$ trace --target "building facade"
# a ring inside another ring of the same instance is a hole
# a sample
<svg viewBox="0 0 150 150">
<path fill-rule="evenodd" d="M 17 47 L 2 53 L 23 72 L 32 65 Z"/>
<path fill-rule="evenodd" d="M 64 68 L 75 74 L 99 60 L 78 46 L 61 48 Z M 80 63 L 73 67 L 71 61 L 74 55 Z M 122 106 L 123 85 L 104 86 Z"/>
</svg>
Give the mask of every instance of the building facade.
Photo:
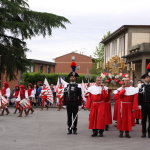
<svg viewBox="0 0 150 150">
<path fill-rule="evenodd" d="M 92 69 L 93 61 L 91 57 L 81 54 L 73 52 L 72 52 L 70 53 L 69 53 L 65 55 L 55 58 L 56 67 L 55 68 L 55 73 L 69 73 L 71 70 L 70 64 L 71 64 L 72 59 L 75 59 L 75 61 L 77 65 L 77 69 L 76 71 L 80 74 L 89 74 L 90 70 Z"/>
<path fill-rule="evenodd" d="M 146 69 L 146 65 L 150 62 L 150 25 L 124 25 L 111 34 L 105 39 L 101 42 L 104 44 L 104 66 L 106 66 L 108 62 L 109 64 L 110 59 L 116 56 L 122 58 L 126 65 L 126 72 L 130 73 L 131 76 L 136 83 L 139 78 L 140 80 L 141 75 L 145 73 Z"/>
<path fill-rule="evenodd" d="M 27 72 L 34 72 L 49 73 L 55 73 L 55 66 L 56 64 L 52 62 L 44 61 L 40 60 L 30 59 L 31 63 L 31 65 L 28 69 Z M 1 76 L 1 83 L 5 81 L 8 81 L 9 83 L 9 85 L 11 89 L 15 87 L 15 85 L 19 84 L 22 80 L 22 72 L 18 71 L 17 73 L 16 71 L 16 79 L 9 81 L 9 78 L 8 78 L 6 73 L 2 73 Z"/>
</svg>

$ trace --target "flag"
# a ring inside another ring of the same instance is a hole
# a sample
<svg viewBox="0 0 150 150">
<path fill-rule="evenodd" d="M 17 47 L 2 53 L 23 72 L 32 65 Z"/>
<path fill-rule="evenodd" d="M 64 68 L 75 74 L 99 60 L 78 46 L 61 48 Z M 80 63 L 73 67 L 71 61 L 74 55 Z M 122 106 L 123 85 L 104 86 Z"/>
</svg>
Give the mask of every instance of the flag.
<svg viewBox="0 0 150 150">
<path fill-rule="evenodd" d="M 81 85 L 82 98 L 85 103 L 86 99 L 85 96 L 86 92 L 86 86 L 83 81 L 83 79 Z"/>
<path fill-rule="evenodd" d="M 45 77 L 44 84 L 46 85 L 47 91 L 47 99 L 49 102 L 53 104 L 53 94 L 49 84 L 46 78 Z"/>
<path fill-rule="evenodd" d="M 68 87 L 67 86 L 68 83 L 64 80 L 61 78 L 60 79 L 61 84 L 62 83 L 64 87 Z"/>
</svg>

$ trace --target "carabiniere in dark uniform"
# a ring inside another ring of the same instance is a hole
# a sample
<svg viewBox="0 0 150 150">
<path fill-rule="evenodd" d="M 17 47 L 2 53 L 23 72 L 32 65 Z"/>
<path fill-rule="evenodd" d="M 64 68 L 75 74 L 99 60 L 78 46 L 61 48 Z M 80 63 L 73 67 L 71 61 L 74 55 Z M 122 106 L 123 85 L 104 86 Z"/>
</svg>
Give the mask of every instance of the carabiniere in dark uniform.
<svg viewBox="0 0 150 150">
<path fill-rule="evenodd" d="M 150 72 L 148 72 L 141 77 L 143 80 L 144 78 L 144 83 L 139 90 L 139 96 L 138 94 L 139 98 L 138 98 L 139 100 L 139 105 L 141 105 L 142 111 L 142 137 L 146 137 L 147 130 L 148 132 L 148 136 L 150 139 Z M 147 120 L 148 118 L 148 129 L 146 128 Z"/>
<path fill-rule="evenodd" d="M 68 75 L 70 78 L 70 82 L 64 90 L 64 98 L 63 105 L 65 105 L 67 110 L 67 118 L 68 130 L 68 134 L 72 134 L 72 130 L 73 132 L 73 134 L 77 134 L 77 126 L 78 118 L 77 114 L 79 109 L 79 106 L 81 106 L 82 99 L 81 92 L 81 88 L 79 88 L 77 83 L 75 82 L 76 78 L 78 75 L 77 73 L 73 72 L 72 72 Z M 74 121 L 74 122 L 72 121 L 73 119 Z"/>
</svg>

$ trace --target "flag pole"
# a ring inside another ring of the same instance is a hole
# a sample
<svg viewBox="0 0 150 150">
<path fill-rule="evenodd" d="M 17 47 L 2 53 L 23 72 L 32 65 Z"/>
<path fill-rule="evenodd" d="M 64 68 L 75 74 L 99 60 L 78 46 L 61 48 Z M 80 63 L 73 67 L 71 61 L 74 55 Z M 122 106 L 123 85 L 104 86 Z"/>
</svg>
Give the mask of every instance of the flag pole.
<svg viewBox="0 0 150 150">
<path fill-rule="evenodd" d="M 78 113 L 77 113 L 74 119 L 70 128 L 69 129 L 71 130 L 77 117 L 78 117 Z"/>
</svg>

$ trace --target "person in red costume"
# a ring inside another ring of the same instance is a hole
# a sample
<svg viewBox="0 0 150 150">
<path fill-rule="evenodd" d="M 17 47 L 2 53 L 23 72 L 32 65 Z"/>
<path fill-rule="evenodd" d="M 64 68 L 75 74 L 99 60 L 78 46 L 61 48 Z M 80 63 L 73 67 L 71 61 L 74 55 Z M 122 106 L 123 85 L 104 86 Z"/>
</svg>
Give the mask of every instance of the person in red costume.
<svg viewBox="0 0 150 150">
<path fill-rule="evenodd" d="M 28 100 L 30 104 L 30 107 L 28 107 L 28 111 L 27 114 L 28 114 L 30 110 L 32 115 L 34 111 L 33 108 L 33 103 L 32 105 L 33 101 L 33 100 L 35 96 L 35 95 L 32 84 L 30 82 L 28 85 L 28 88 L 25 92 L 25 96 Z"/>
<path fill-rule="evenodd" d="M 119 90 L 120 92 L 121 88 L 117 88 L 119 89 L 113 91 L 114 97 L 113 96 L 114 102 L 114 109 L 113 120 L 116 121 L 115 124 L 116 122 L 115 126 L 117 126 L 117 122 L 118 111 L 119 111 L 118 107 L 120 103 L 120 99 L 118 93 Z"/>
<path fill-rule="evenodd" d="M 25 99 L 25 86 L 24 85 L 20 85 L 20 90 L 18 95 L 18 99 L 17 97 L 16 101 L 19 101 L 19 107 L 20 113 L 18 117 L 22 117 L 23 111 L 24 111 L 26 116 L 27 116 L 27 112 L 25 108 L 24 110 L 24 108 L 21 104 L 20 106 L 21 101 Z"/>
<path fill-rule="evenodd" d="M 17 99 L 19 94 L 20 89 L 18 84 L 17 86 L 16 84 L 14 94 L 13 93 L 13 98 Z M 14 113 L 15 115 L 18 109 L 20 112 L 19 106 L 19 102 L 21 101 L 16 101 L 15 99 L 15 111 Z"/>
<path fill-rule="evenodd" d="M 120 133 L 119 137 L 121 138 L 123 137 L 123 133 L 125 132 L 125 136 L 126 138 L 130 138 L 131 137 L 129 133 L 132 129 L 132 127 L 134 124 L 134 113 L 137 109 L 138 111 L 138 92 L 137 88 L 132 87 L 129 78 L 125 78 L 124 81 L 124 85 L 122 85 L 122 87 L 118 89 L 118 91 L 115 95 L 119 100 L 118 109 L 117 124 L 117 128 L 120 132 Z"/>
<path fill-rule="evenodd" d="M 48 101 L 47 100 L 48 89 L 45 84 L 43 84 L 43 85 L 40 96 L 42 100 L 41 110 L 42 109 L 43 110 L 44 106 L 46 106 L 48 110 L 48 104 L 46 105 L 44 104 Z"/>
<path fill-rule="evenodd" d="M 76 64 L 75 61 L 72 60 L 72 63 L 70 65 L 72 69 L 72 72 L 75 72 L 76 68 Z"/>
<path fill-rule="evenodd" d="M 3 103 L 2 101 L 2 105 L 1 108 L 2 106 L 2 111 L 1 115 L 3 116 L 4 115 L 4 111 L 6 111 L 7 115 L 9 114 L 8 106 L 7 106 L 9 102 L 10 92 L 10 90 L 8 82 L 3 82 L 3 87 L 1 91 L 2 96 L 5 97 L 6 101 L 7 99 L 7 103 Z"/>
<path fill-rule="evenodd" d="M 56 95 L 58 103 L 58 111 L 60 111 L 63 105 L 63 96 L 64 92 L 63 94 L 64 90 L 64 85 L 63 87 L 62 82 L 57 89 L 56 91 Z"/>
<path fill-rule="evenodd" d="M 89 111 L 90 109 L 89 122 L 89 129 L 91 129 L 93 130 L 93 134 L 90 136 L 95 137 L 98 135 L 99 132 L 99 136 L 102 137 L 103 137 L 103 133 L 105 128 L 106 123 L 105 122 L 105 101 L 108 95 L 107 91 L 103 85 L 101 83 L 101 77 L 97 77 L 96 80 L 96 84 L 90 87 L 89 88 L 88 90 L 89 94 L 87 98 L 86 107 Z"/>
<path fill-rule="evenodd" d="M 106 125 L 105 130 L 108 131 L 109 125 L 112 124 L 112 119 L 111 106 L 110 96 L 111 90 L 109 89 L 107 88 L 109 87 L 105 87 L 105 89 L 108 89 L 108 95 L 106 98 L 105 105 L 106 112 L 105 115 L 105 123 Z"/>
</svg>

